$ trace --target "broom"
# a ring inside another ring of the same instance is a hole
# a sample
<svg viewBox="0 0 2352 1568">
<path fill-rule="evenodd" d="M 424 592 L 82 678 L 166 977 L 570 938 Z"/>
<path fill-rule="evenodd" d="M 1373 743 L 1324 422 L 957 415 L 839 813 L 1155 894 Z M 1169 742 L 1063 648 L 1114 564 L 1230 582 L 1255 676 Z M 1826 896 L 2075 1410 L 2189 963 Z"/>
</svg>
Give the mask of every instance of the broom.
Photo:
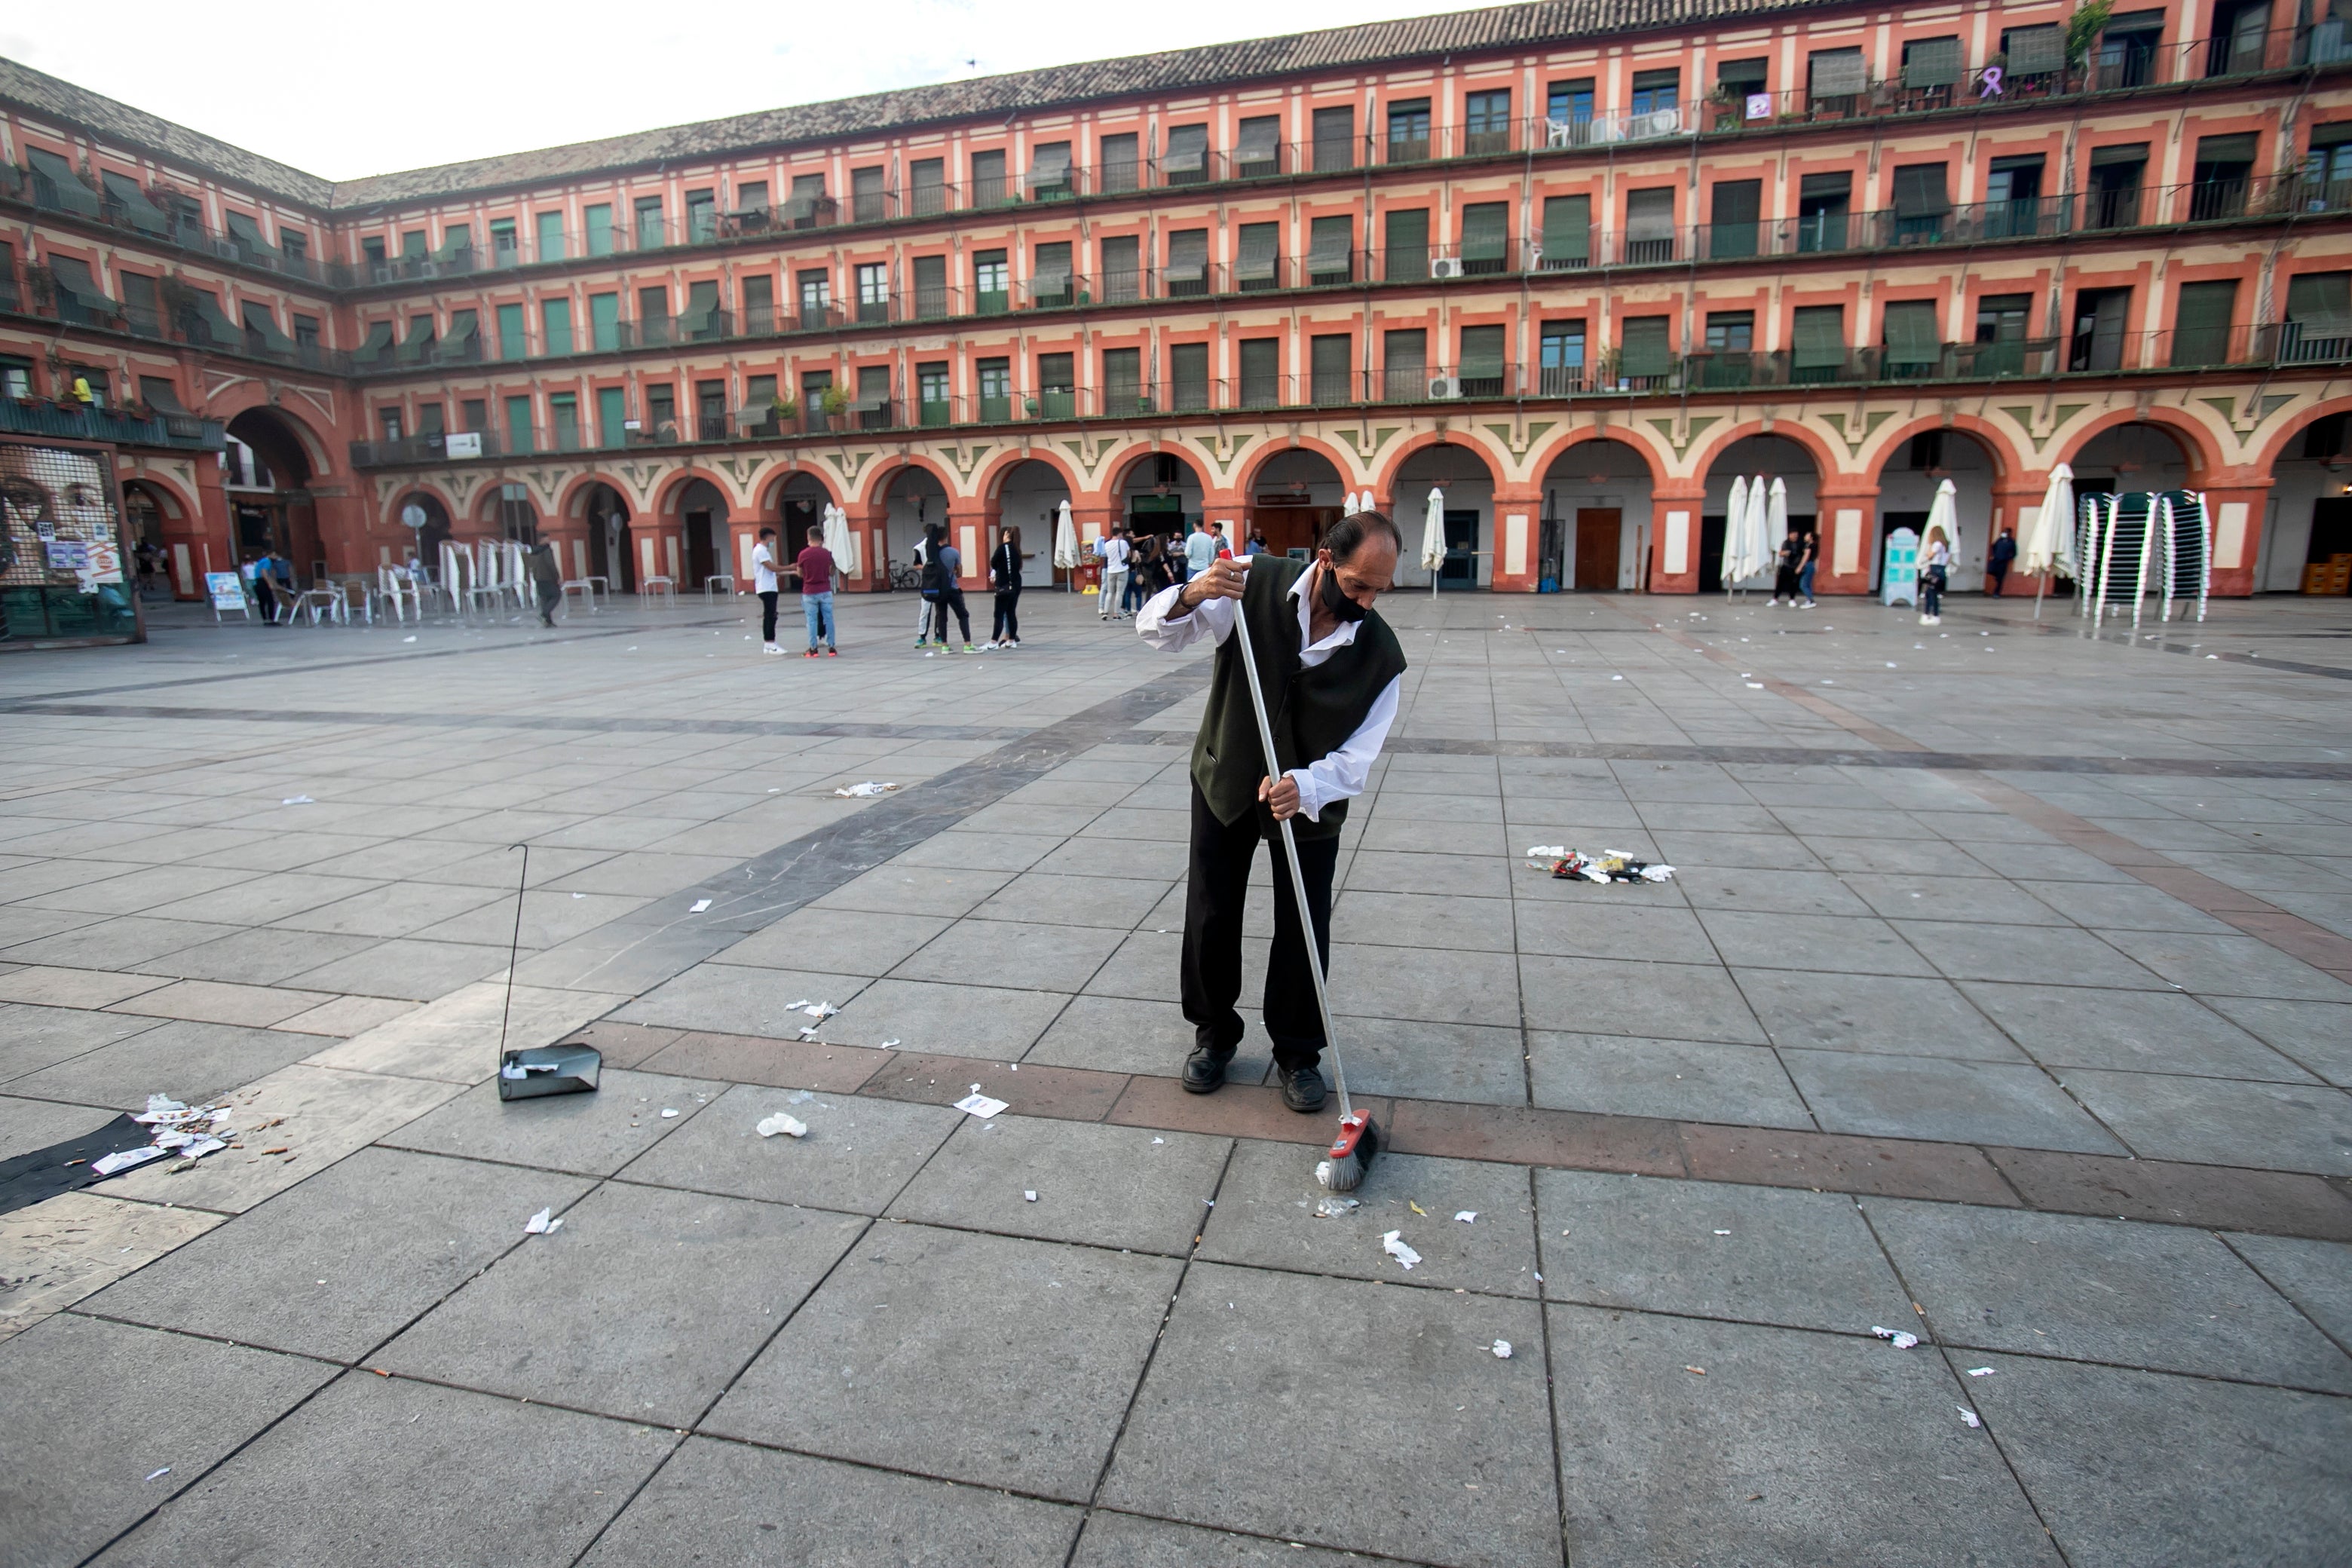
<svg viewBox="0 0 2352 1568">
<path fill-rule="evenodd" d="M 1317 1170 L 1318 1180 L 1333 1192 L 1356 1190 L 1378 1148 L 1377 1132 L 1368 1112 L 1354 1112 L 1350 1104 L 1306 887 L 1290 819 L 1278 820 L 1309 971 L 1332 1063 L 1340 1108 L 1339 1131 Z M 1236 602 L 1234 622 L 1269 778 L 1279 778 L 1281 772 L 1243 605 Z"/>
</svg>

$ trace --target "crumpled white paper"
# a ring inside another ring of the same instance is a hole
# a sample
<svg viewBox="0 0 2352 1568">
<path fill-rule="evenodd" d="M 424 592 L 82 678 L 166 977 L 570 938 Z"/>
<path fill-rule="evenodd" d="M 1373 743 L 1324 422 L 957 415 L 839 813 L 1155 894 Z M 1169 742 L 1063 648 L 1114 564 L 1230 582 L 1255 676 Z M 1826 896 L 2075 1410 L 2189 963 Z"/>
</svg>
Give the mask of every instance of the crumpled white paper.
<svg viewBox="0 0 2352 1568">
<path fill-rule="evenodd" d="M 1895 1349 L 1906 1350 L 1916 1347 L 1920 1342 L 1917 1335 L 1906 1331 L 1893 1330 L 1879 1326 L 1874 1326 L 1872 1332 L 1877 1337 L 1891 1341 Z"/>
<path fill-rule="evenodd" d="M 561 1218 L 551 1218 L 551 1207 L 543 1208 L 530 1218 L 524 1227 L 527 1235 L 551 1235 L 560 1228 L 563 1222 Z"/>
<path fill-rule="evenodd" d="M 988 1097 L 976 1090 L 956 1102 L 954 1108 L 986 1121 L 1007 1109 L 1008 1102 Z"/>
<path fill-rule="evenodd" d="M 1341 1195 L 1326 1195 L 1315 1205 L 1311 1212 L 1315 1217 L 1346 1217 L 1360 1206 L 1360 1200 Z"/>
<path fill-rule="evenodd" d="M 1401 1231 L 1392 1230 L 1384 1234 L 1382 1240 L 1383 1251 L 1397 1259 L 1403 1268 L 1411 1271 L 1422 1259 L 1421 1255 L 1401 1238 Z"/>
<path fill-rule="evenodd" d="M 763 1138 L 771 1138 L 781 1134 L 797 1139 L 806 1136 L 808 1126 L 791 1115 L 780 1111 L 763 1119 L 756 1124 L 755 1131 Z"/>
<path fill-rule="evenodd" d="M 1498 1338 L 1492 1342 L 1492 1353 L 1498 1359 L 1507 1360 L 1512 1357 L 1513 1348 L 1509 1341 Z"/>
<path fill-rule="evenodd" d="M 1972 1429 L 1981 1428 L 1981 1422 L 1979 1416 L 1975 1411 L 1964 1406 L 1956 1406 L 1965 1425 Z"/>
<path fill-rule="evenodd" d="M 897 790 L 901 786 L 895 782 L 882 783 L 867 780 L 856 784 L 836 788 L 833 793 L 835 796 L 848 798 L 871 798 Z"/>
<path fill-rule="evenodd" d="M 1456 1212 L 1454 1217 L 1455 1221 L 1463 1223 L 1474 1223 L 1477 1215 L 1477 1211 L 1464 1210 Z"/>
</svg>

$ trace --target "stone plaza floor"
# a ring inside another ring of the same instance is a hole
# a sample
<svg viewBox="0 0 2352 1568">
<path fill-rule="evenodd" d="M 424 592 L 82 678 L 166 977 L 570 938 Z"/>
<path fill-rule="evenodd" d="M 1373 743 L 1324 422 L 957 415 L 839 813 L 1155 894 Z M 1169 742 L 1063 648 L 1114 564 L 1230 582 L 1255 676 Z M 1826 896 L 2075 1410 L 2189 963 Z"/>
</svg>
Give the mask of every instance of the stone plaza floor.
<svg viewBox="0 0 2352 1568">
<path fill-rule="evenodd" d="M 1412 660 L 1395 736 L 1342 837 L 1332 977 L 1351 1084 L 1391 1136 L 1348 1217 L 1314 1216 L 1316 1119 L 1281 1109 L 1256 1025 L 1223 1093 L 1183 1096 L 1178 977 L 1190 742 L 1207 662 L 1157 654 L 1066 595 L 1026 595 L 1024 649 L 971 658 L 914 651 L 906 596 L 845 600 L 840 659 L 761 658 L 739 601 L 520 622 L 263 629 L 165 606 L 149 645 L 0 658 L 0 1564 L 483 1563 L 1771 1565 L 2327 1564 L 2352 1554 L 2352 604 L 2275 598 L 2093 638 L 2065 605 L 1958 598 L 1938 627 L 1862 601 L 1800 612 L 1715 598 L 1394 596 L 1382 604 Z M 235 1147 L 31 1200 L 61 1144 L 103 1153 L 152 1093 L 235 1106 Z M 501 1103 L 494 1076 L 501 1020 L 511 1045 L 589 1040 L 605 1054 L 599 1093 Z M 1672 883 L 1599 887 L 1554 879 L 1524 852 L 1557 843 L 1671 861 Z M 1271 923 L 1261 858 L 1244 1002 L 1253 1002 Z M 952 1107 L 976 1086 L 1011 1108 L 985 1121 Z M 804 1141 L 754 1133 L 778 1110 L 806 1121 Z"/>
</svg>

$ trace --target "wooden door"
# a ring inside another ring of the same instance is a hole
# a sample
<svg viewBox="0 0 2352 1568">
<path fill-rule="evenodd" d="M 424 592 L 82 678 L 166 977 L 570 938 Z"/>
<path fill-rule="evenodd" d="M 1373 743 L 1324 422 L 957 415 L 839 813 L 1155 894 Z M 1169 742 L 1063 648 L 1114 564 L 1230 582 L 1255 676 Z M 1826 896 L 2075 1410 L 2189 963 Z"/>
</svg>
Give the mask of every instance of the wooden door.
<svg viewBox="0 0 2352 1568">
<path fill-rule="evenodd" d="M 1572 587 L 1580 590 L 1612 590 L 1618 585 L 1619 556 L 1622 530 L 1622 509 L 1578 509 Z"/>
</svg>

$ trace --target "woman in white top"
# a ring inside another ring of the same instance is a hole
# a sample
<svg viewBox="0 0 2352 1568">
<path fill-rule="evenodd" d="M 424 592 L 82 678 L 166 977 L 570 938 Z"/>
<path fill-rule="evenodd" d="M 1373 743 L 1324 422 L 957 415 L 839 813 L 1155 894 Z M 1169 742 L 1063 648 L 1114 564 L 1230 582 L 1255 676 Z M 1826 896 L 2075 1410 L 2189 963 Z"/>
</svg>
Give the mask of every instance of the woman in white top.
<svg viewBox="0 0 2352 1568">
<path fill-rule="evenodd" d="M 1929 535 L 1919 581 L 1920 588 L 1921 625 L 1939 624 L 1941 595 L 1946 586 L 1951 558 L 1949 542 L 1940 528 Z"/>
</svg>

